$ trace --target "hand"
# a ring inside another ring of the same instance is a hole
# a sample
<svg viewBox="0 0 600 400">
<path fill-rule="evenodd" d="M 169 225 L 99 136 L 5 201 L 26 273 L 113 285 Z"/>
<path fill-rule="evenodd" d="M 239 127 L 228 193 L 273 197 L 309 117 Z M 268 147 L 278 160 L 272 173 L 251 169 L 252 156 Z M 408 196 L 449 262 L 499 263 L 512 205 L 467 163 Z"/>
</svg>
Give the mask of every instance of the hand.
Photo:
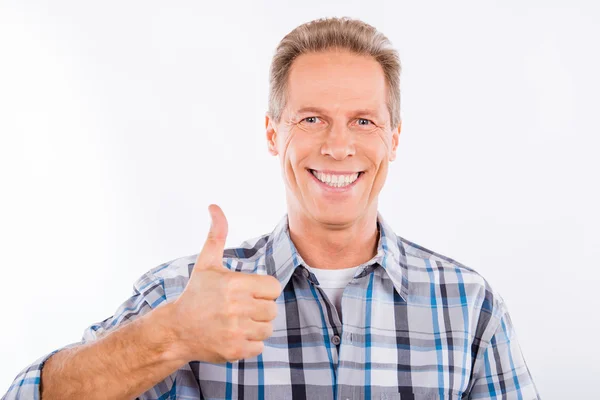
<svg viewBox="0 0 600 400">
<path fill-rule="evenodd" d="M 278 280 L 272 276 L 251 274 L 231 271 L 224 267 L 222 261 L 228 225 L 225 215 L 219 206 L 210 204 L 209 209 L 212 222 L 204 247 L 197 257 L 192 273 L 185 289 L 173 303 L 173 326 L 179 351 L 186 362 L 195 360 L 216 363 L 230 362 L 252 357 L 262 353 L 264 346 L 263 341 L 270 337 L 273 329 L 271 321 L 275 319 L 277 312 L 275 300 L 280 295 L 282 288 Z"/>
</svg>

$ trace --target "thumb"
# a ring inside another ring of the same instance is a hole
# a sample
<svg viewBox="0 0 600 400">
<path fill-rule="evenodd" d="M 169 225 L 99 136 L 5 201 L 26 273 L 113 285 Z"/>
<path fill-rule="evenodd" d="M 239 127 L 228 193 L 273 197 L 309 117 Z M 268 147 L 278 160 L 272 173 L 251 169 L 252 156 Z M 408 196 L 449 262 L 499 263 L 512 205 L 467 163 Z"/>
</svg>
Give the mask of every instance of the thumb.
<svg viewBox="0 0 600 400">
<path fill-rule="evenodd" d="M 202 250 L 199 254 L 196 261 L 195 269 L 208 269 L 216 267 L 222 267 L 223 252 L 228 232 L 228 225 L 227 220 L 221 208 L 215 204 L 211 204 L 208 209 L 211 217 L 211 224 L 206 241 Z"/>
</svg>

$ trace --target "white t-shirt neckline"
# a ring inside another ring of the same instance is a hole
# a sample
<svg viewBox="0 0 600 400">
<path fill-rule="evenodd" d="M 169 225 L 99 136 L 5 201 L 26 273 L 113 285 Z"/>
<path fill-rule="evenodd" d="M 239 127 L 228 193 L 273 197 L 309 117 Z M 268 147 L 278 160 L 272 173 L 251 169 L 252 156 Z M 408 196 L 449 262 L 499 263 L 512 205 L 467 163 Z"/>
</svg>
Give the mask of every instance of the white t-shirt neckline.
<svg viewBox="0 0 600 400">
<path fill-rule="evenodd" d="M 339 269 L 326 269 L 310 267 L 306 265 L 304 266 L 315 275 L 319 283 L 319 287 L 324 290 L 328 299 L 335 305 L 341 320 L 342 316 L 342 311 L 341 306 L 343 293 L 346 287 L 356 274 L 358 269 L 365 265 L 359 265 L 354 267 Z"/>
</svg>

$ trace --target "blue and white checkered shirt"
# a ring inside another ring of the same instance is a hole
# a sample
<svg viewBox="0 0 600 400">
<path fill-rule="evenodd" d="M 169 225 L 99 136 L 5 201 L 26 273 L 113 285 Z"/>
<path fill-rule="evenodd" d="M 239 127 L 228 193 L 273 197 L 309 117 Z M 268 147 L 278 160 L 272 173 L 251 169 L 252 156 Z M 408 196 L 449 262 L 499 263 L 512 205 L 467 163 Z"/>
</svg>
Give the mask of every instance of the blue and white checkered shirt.
<svg viewBox="0 0 600 400">
<path fill-rule="evenodd" d="M 304 262 L 290 239 L 287 214 L 271 233 L 246 241 L 240 247 L 225 249 L 223 264 L 229 269 L 246 273 L 270 274 L 280 281 L 284 289 L 277 300 L 278 314 L 273 323 L 273 335 L 266 340 L 263 354 L 233 363 L 217 364 L 196 361 L 190 362 L 138 397 L 142 399 L 400 399 L 516 399 L 531 400 L 540 398 L 523 356 L 506 306 L 501 296 L 475 270 L 396 235 L 378 212 L 379 241 L 377 254 L 358 268 L 356 274 L 343 293 L 342 302 L 343 320 L 320 286 L 317 278 L 304 267 Z M 135 282 L 133 295 L 118 308 L 114 315 L 85 329 L 81 342 L 68 345 L 63 348 L 95 340 L 101 334 L 177 298 L 186 286 L 197 254 L 170 261 L 148 271 Z M 59 349 L 42 357 L 20 372 L 3 399 L 39 399 L 41 369 L 46 359 Z"/>
</svg>

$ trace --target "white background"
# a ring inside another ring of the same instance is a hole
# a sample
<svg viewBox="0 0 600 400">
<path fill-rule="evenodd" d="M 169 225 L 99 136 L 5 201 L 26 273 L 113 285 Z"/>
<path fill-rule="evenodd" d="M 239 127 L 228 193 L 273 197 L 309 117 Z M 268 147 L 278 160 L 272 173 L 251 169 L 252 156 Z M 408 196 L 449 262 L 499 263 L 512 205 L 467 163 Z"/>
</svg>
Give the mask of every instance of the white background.
<svg viewBox="0 0 600 400">
<path fill-rule="evenodd" d="M 4 393 L 19 371 L 45 353 L 80 339 L 85 328 L 110 316 L 131 293 L 133 281 L 155 265 L 200 251 L 209 226 L 208 203 L 219 203 L 229 219 L 228 247 L 270 231 L 286 211 L 283 185 L 277 159 L 268 154 L 264 135 L 269 63 L 278 41 L 297 25 L 322 16 L 349 16 L 362 19 L 385 33 L 400 52 L 403 125 L 398 154 L 380 198 L 380 210 L 400 236 L 475 268 L 501 293 L 509 308 L 525 358 L 543 399 L 592 399 L 598 373 L 599 194 L 598 179 L 600 64 L 598 47 L 600 10 L 594 1 L 473 1 L 469 2 L 325 1 L 293 2 L 110 1 L 0 1 L 0 266 L 1 270 L 0 393 Z"/>
</svg>

